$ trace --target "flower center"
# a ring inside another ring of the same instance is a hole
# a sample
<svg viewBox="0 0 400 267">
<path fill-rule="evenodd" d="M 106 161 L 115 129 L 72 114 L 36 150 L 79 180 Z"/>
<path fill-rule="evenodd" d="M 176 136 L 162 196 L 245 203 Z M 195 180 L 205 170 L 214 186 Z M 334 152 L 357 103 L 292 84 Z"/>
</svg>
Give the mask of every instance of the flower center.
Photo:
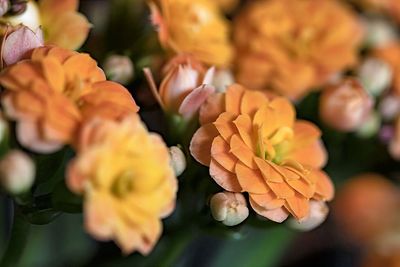
<svg viewBox="0 0 400 267">
<path fill-rule="evenodd" d="M 259 130 L 258 143 L 258 156 L 264 159 L 264 160 L 268 160 L 273 162 L 279 165 L 284 159 L 289 143 L 293 137 L 293 131 L 290 127 L 284 126 L 275 130 L 273 133 L 268 136 L 264 136 L 261 130 Z"/>
<path fill-rule="evenodd" d="M 125 171 L 116 178 L 111 187 L 111 192 L 118 198 L 123 198 L 130 193 L 133 189 L 133 180 L 134 176 L 132 172 L 133 171 Z"/>
</svg>

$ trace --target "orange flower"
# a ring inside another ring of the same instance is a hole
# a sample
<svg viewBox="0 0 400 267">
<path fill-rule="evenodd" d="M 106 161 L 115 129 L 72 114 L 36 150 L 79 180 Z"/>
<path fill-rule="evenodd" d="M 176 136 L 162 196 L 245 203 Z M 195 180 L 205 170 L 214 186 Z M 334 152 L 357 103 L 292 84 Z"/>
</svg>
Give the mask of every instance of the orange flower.
<svg viewBox="0 0 400 267">
<path fill-rule="evenodd" d="M 206 69 L 200 62 L 189 56 L 185 55 L 179 55 L 171 60 L 164 68 L 165 76 L 158 91 L 157 89 L 149 68 L 144 70 L 153 94 L 163 109 L 164 111 L 181 115 L 186 118 L 189 119 L 196 113 L 201 105 L 207 98 L 211 94 L 215 91 L 214 87 L 210 86 L 212 82 L 214 74 L 214 68 Z"/>
<path fill-rule="evenodd" d="M 397 219 L 400 202 L 400 192 L 398 188 L 384 177 L 380 175 L 372 173 L 361 174 L 349 180 L 342 188 L 336 198 L 333 213 L 340 226 L 348 236 L 354 240 L 358 241 L 362 244 L 366 242 L 373 241 L 383 233 L 392 228 L 395 224 Z"/>
<path fill-rule="evenodd" d="M 97 63 L 87 54 L 79 53 L 56 47 L 47 46 L 34 49 L 30 58 L 13 65 L 3 71 L 0 76 L 0 84 L 6 89 L 2 96 L 2 104 L 8 117 L 17 121 L 16 131 L 18 139 L 22 145 L 36 152 L 49 153 L 57 150 L 65 144 L 72 144 L 79 126 L 83 120 L 93 116 L 101 116 L 113 119 L 118 119 L 129 113 L 136 112 L 138 108 L 128 91 L 120 85 L 109 81 L 105 81 L 105 76 L 102 70 L 98 68 Z"/>
<path fill-rule="evenodd" d="M 225 66 L 230 63 L 232 55 L 232 49 L 228 39 L 229 31 L 229 25 L 220 12 L 216 3 L 212 0 L 158 0 L 150 3 L 153 24 L 158 27 L 160 41 L 162 46 L 176 53 L 186 53 L 191 54 L 201 61 L 210 65 Z"/>
<path fill-rule="evenodd" d="M 248 90 L 238 85 L 231 85 L 225 93 L 210 97 L 200 110 L 200 122 L 202 126 L 194 135 L 190 147 L 191 153 L 196 160 L 205 165 L 210 167 L 210 176 L 225 190 L 233 192 L 248 192 L 250 197 L 250 204 L 257 213 L 274 221 L 281 222 L 287 218 L 290 212 L 297 220 L 305 219 L 309 214 L 309 203 L 311 199 L 325 201 L 333 199 L 334 189 L 329 177 L 320 168 L 326 164 L 326 152 L 320 140 L 320 131 L 312 124 L 305 121 L 295 120 L 295 111 L 291 103 L 286 99 L 279 97 L 271 99 L 261 92 Z"/>
<path fill-rule="evenodd" d="M 8 18 L 5 20 L 15 26 L 21 23 L 29 27 L 35 32 L 40 25 L 42 27 L 45 34 L 45 40 L 47 44 L 56 45 L 68 49 L 74 50 L 80 48 L 85 41 L 88 35 L 91 26 L 84 15 L 78 12 L 79 0 L 41 0 L 37 3 L 32 0 L 28 2 L 28 6 L 26 11 L 20 15 Z"/>
<path fill-rule="evenodd" d="M 311 0 L 271 0 L 269 1 L 252 1 L 239 15 L 235 21 L 234 36 L 237 53 L 237 60 L 235 65 L 238 82 L 255 89 L 264 89 L 271 88 L 283 95 L 296 99 L 305 95 L 312 89 L 326 82 L 329 78 L 357 62 L 357 48 L 360 43 L 362 35 L 362 29 L 355 16 L 347 7 L 338 1 L 324 0 L 317 1 Z"/>
<path fill-rule="evenodd" d="M 393 76 L 392 86 L 393 92 L 397 94 L 398 95 L 400 95 L 400 43 L 398 42 L 396 43 L 391 43 L 386 45 L 382 47 L 377 48 L 373 53 L 376 57 L 384 61 L 388 64 L 389 64 L 392 70 Z"/>
<path fill-rule="evenodd" d="M 67 184 L 72 191 L 84 195 L 84 213 L 86 230 L 97 239 L 105 241 L 114 240 L 126 254 L 137 250 L 143 254 L 148 254 L 152 249 L 159 238 L 162 231 L 161 219 L 170 214 L 174 210 L 177 187 L 177 181 L 171 166 L 168 149 L 158 135 L 148 133 L 137 114 L 125 117 L 121 122 L 97 119 L 92 120 L 84 126 L 80 140 L 80 144 L 77 157 L 70 163 L 67 176 Z"/>
</svg>

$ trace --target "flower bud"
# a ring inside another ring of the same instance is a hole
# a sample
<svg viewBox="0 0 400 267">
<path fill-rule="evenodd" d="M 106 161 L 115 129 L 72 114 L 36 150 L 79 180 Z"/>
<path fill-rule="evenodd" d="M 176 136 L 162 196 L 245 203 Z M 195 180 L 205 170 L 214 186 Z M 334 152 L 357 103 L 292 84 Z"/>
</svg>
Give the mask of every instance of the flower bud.
<svg viewBox="0 0 400 267">
<path fill-rule="evenodd" d="M 129 57 L 120 55 L 111 55 L 105 60 L 104 65 L 104 69 L 107 76 L 110 80 L 123 84 L 125 84 L 129 83 L 132 79 L 134 75 L 134 67 L 132 62 Z"/>
<path fill-rule="evenodd" d="M 10 150 L 0 161 L 0 179 L 2 187 L 8 192 L 14 195 L 17 195 L 25 192 L 30 189 L 34 181 L 35 175 L 35 165 L 31 158 L 26 154 L 21 151 L 17 150 Z"/>
<path fill-rule="evenodd" d="M 9 0 L 0 0 L 0 17 L 4 16 L 8 11 L 10 7 L 9 2 Z"/>
<path fill-rule="evenodd" d="M 394 119 L 400 112 L 400 97 L 399 97 L 395 95 L 389 94 L 382 99 L 379 104 L 379 111 L 382 117 L 385 121 L 390 121 Z"/>
<path fill-rule="evenodd" d="M 334 129 L 345 132 L 357 130 L 368 118 L 373 106 L 373 99 L 364 89 L 358 81 L 354 79 L 347 79 L 338 84 L 330 86 L 323 91 L 321 95 L 319 110 L 322 121 Z"/>
<path fill-rule="evenodd" d="M 373 136 L 379 132 L 381 124 L 381 118 L 379 114 L 379 113 L 375 112 L 371 112 L 370 115 L 363 125 L 358 129 L 357 134 L 360 137 L 364 138 L 368 138 Z"/>
<path fill-rule="evenodd" d="M 212 82 L 214 86 L 218 92 L 225 92 L 227 87 L 235 83 L 234 77 L 231 71 L 227 69 L 219 69 L 221 70 L 217 70 L 214 76 L 213 82 Z"/>
<path fill-rule="evenodd" d="M 173 146 L 169 148 L 169 149 L 171 160 L 171 165 L 173 168 L 176 176 L 180 176 L 184 171 L 186 168 L 186 158 L 183 152 L 180 148 L 176 146 Z"/>
<path fill-rule="evenodd" d="M 370 47 L 375 47 L 382 46 L 396 40 L 397 38 L 397 31 L 395 27 L 390 23 L 386 20 L 377 18 L 367 18 L 364 22 L 367 33 L 365 36 L 365 44 Z"/>
<path fill-rule="evenodd" d="M 375 58 L 368 58 L 363 62 L 358 71 L 358 77 L 360 81 L 364 86 L 365 89 L 370 93 L 375 96 L 379 96 L 386 89 L 390 86 L 392 79 L 392 71 L 389 65 L 383 61 Z"/>
<path fill-rule="evenodd" d="M 316 228 L 322 224 L 325 220 L 326 219 L 329 212 L 329 209 L 326 203 L 322 201 L 317 201 L 311 200 L 310 203 L 310 213 L 308 217 L 300 221 L 298 221 L 294 218 L 290 218 L 288 221 L 288 226 L 292 228 L 293 229 L 301 231 L 310 231 Z"/>
<path fill-rule="evenodd" d="M 27 1 L 21 0 L 11 4 L 10 13 L 14 14 L 14 16 L 7 17 L 7 22 L 14 26 L 18 26 L 16 25 L 22 24 L 28 27 L 32 30 L 35 31 L 41 26 L 40 13 L 38 5 L 35 1 Z"/>
<path fill-rule="evenodd" d="M 244 197 L 241 193 L 235 193 L 224 191 L 226 192 L 217 193 L 211 198 L 210 205 L 212 215 L 215 220 L 220 221 L 225 225 L 230 226 L 234 226 L 239 224 L 245 220 L 248 216 L 249 212 L 246 201 Z"/>
</svg>

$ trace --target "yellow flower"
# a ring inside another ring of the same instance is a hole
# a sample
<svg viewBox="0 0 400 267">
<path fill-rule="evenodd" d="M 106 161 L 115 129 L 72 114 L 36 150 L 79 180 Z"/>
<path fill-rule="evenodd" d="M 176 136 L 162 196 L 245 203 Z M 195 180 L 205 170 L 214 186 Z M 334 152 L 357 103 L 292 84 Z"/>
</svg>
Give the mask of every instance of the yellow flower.
<svg viewBox="0 0 400 267">
<path fill-rule="evenodd" d="M 225 66 L 230 63 L 232 55 L 232 49 L 228 38 L 229 32 L 229 24 L 222 16 L 214 0 L 158 0 L 154 2 L 150 2 L 150 6 L 152 13 L 152 18 L 153 24 L 157 26 L 159 31 L 159 38 L 162 46 L 176 53 L 184 53 L 191 54 L 201 61 L 210 65 Z"/>
<path fill-rule="evenodd" d="M 300 98 L 307 94 L 311 89 L 324 83 L 332 76 L 357 62 L 357 48 L 362 38 L 362 30 L 354 13 L 339 1 L 323 0 L 316 1 L 312 0 L 271 0 L 269 1 L 252 1 L 239 15 L 235 21 L 234 38 L 237 54 L 237 60 L 235 65 L 238 82 L 254 89 L 264 89 L 271 88 L 283 95 L 293 98 Z"/>
<path fill-rule="evenodd" d="M 86 229 L 91 235 L 100 240 L 114 240 L 121 248 L 124 253 L 130 253 L 136 250 L 143 254 L 147 254 L 152 250 L 162 231 L 161 219 L 170 214 L 174 208 L 177 186 L 177 182 L 170 164 L 170 159 L 168 149 L 158 135 L 149 133 L 137 115 L 132 115 L 119 122 L 95 119 L 88 123 L 82 131 L 77 157 L 70 164 L 67 177 L 68 186 L 73 192 L 84 195 L 84 212 Z"/>
<path fill-rule="evenodd" d="M 88 35 L 91 26 L 86 17 L 77 11 L 78 10 L 79 0 L 39 0 L 39 2 L 31 1 L 28 2 L 27 10 L 20 15 L 8 18 L 5 20 L 15 26 L 21 23 L 29 27 L 34 31 L 40 26 L 43 28 L 46 44 L 50 44 L 73 50 L 80 48 L 85 41 Z"/>
</svg>

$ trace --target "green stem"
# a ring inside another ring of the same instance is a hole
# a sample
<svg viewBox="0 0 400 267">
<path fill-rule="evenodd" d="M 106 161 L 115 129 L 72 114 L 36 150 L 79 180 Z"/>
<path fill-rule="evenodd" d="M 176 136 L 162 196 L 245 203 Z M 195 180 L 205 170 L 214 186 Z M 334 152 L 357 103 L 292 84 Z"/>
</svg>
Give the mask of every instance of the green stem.
<svg viewBox="0 0 400 267">
<path fill-rule="evenodd" d="M 3 257 L 0 263 L 0 266 L 5 267 L 13 267 L 17 266 L 18 262 L 23 254 L 26 243 L 28 237 L 28 233 L 30 228 L 30 224 L 26 221 L 15 206 L 14 213 L 13 223 L 8 244 L 6 249 L 3 255 Z"/>
</svg>

